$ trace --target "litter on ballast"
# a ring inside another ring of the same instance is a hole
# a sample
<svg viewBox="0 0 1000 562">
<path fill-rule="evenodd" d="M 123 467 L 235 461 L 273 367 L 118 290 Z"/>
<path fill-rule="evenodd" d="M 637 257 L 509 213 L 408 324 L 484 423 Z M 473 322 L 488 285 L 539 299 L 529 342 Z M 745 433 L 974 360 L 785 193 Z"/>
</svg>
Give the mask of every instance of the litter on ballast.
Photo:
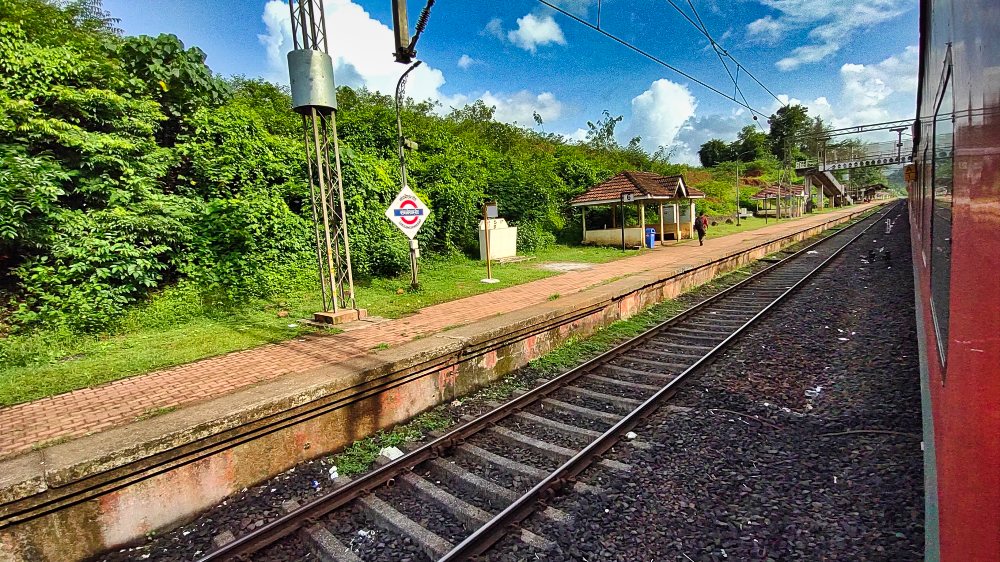
<svg viewBox="0 0 1000 562">
<path fill-rule="evenodd" d="M 394 446 L 381 448 L 379 455 L 387 458 L 390 460 L 395 460 L 403 456 L 404 454 L 401 450 Z"/>
<path fill-rule="evenodd" d="M 637 434 L 634 432 L 631 431 L 627 433 L 625 437 L 630 440 L 637 438 Z"/>
<path fill-rule="evenodd" d="M 849 341 L 849 338 L 841 337 L 837 339 L 840 341 L 845 341 L 843 342 Z"/>
<path fill-rule="evenodd" d="M 339 471 L 338 467 L 334 464 L 328 471 L 330 479 L 333 480 L 337 479 L 339 476 Z"/>
<path fill-rule="evenodd" d="M 815 398 L 820 394 L 822 390 L 822 386 L 817 386 L 817 387 L 805 390 L 804 393 L 807 397 L 811 398 Z"/>
</svg>

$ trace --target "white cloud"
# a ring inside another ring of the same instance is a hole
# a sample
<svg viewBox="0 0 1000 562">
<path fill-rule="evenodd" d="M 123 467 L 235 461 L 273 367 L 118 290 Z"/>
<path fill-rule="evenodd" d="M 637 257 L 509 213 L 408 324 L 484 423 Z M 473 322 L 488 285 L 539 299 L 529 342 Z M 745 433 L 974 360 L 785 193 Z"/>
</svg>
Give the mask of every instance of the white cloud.
<svg viewBox="0 0 1000 562">
<path fill-rule="evenodd" d="M 482 64 L 482 61 L 473 58 L 466 54 L 462 54 L 457 62 L 457 66 L 463 69 L 467 69 L 477 64 Z"/>
<path fill-rule="evenodd" d="M 524 126 L 534 126 L 534 113 L 538 113 L 545 122 L 558 119 L 562 113 L 562 104 L 553 93 L 545 92 L 536 95 L 528 91 L 524 90 L 511 95 L 498 95 L 488 91 L 484 92 L 480 97 L 485 104 L 496 108 L 494 116 L 495 120 L 511 123 L 517 123 Z"/>
<path fill-rule="evenodd" d="M 834 128 L 842 128 L 856 125 L 908 119 L 914 117 L 917 82 L 918 48 L 910 45 L 900 54 L 891 56 L 878 63 L 869 65 L 848 63 L 840 68 L 841 92 L 839 103 L 833 105 L 825 95 L 806 102 L 783 94 L 777 95 L 784 104 L 801 104 L 807 107 L 810 115 L 822 117 L 826 124 Z M 781 106 L 776 101 L 770 108 L 772 113 Z"/>
<path fill-rule="evenodd" d="M 562 136 L 568 140 L 578 142 L 583 142 L 587 140 L 588 129 L 577 128 L 576 130 L 570 133 L 563 133 Z"/>
<path fill-rule="evenodd" d="M 741 109 L 728 114 L 719 114 L 693 117 L 686 122 L 678 132 L 671 147 L 673 152 L 671 161 L 697 166 L 701 166 L 698 151 L 703 143 L 714 138 L 730 142 L 735 140 L 740 130 L 745 126 L 753 123 Z"/>
<path fill-rule="evenodd" d="M 492 18 L 487 24 L 484 29 L 484 33 L 502 40 L 506 38 L 503 30 L 502 21 L 500 18 Z"/>
<path fill-rule="evenodd" d="M 518 29 L 507 32 L 507 39 L 516 46 L 532 53 L 536 52 L 538 47 L 550 44 L 566 45 L 566 41 L 562 31 L 551 15 L 539 16 L 528 14 L 517 19 Z"/>
<path fill-rule="evenodd" d="M 859 31 L 894 18 L 904 13 L 913 6 L 914 0 L 868 0 L 858 3 L 841 0 L 757 0 L 762 4 L 779 12 L 778 17 L 766 16 L 747 25 L 747 34 L 750 39 L 761 43 L 773 45 L 777 43 L 790 32 L 809 28 L 808 43 L 795 48 L 788 56 L 778 61 L 775 66 L 784 71 L 794 70 L 802 65 L 821 61 L 835 53 Z"/>
<path fill-rule="evenodd" d="M 785 24 L 769 16 L 754 21 L 747 25 L 747 32 L 749 37 L 761 43 L 769 45 L 775 45 L 779 43 L 787 29 Z"/>
<path fill-rule="evenodd" d="M 840 74 L 843 86 L 842 97 L 845 112 L 855 121 L 862 123 L 886 121 L 910 117 L 915 113 L 915 98 L 917 89 L 918 51 L 917 46 L 909 46 L 901 54 L 891 56 L 876 64 L 869 65 L 857 64 L 846 64 L 841 67 Z"/>
<path fill-rule="evenodd" d="M 664 79 L 653 81 L 651 87 L 631 100 L 631 114 L 625 130 L 625 142 L 636 136 L 642 137 L 642 147 L 652 153 L 662 146 L 669 146 L 673 144 L 678 133 L 682 127 L 695 113 L 697 101 L 686 86 Z"/>
</svg>

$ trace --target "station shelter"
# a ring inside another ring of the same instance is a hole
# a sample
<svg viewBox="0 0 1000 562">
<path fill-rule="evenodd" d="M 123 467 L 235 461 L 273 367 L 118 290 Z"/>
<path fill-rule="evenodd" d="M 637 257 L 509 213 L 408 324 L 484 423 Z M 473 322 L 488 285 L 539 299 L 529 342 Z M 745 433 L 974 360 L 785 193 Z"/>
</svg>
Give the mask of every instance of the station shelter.
<svg viewBox="0 0 1000 562">
<path fill-rule="evenodd" d="M 653 228 L 656 232 L 656 240 L 662 244 L 668 240 L 678 240 L 692 237 L 695 214 L 695 199 L 705 199 L 705 193 L 686 185 L 682 175 L 664 176 L 650 172 L 624 171 L 593 187 L 571 200 L 571 206 L 580 208 L 582 215 L 583 244 L 613 246 L 622 245 L 623 228 L 622 222 L 622 204 L 636 209 L 636 213 L 628 213 L 624 227 L 625 244 L 629 246 L 640 246 L 643 242 L 645 228 Z M 592 210 L 589 224 L 587 209 Z"/>
<path fill-rule="evenodd" d="M 756 216 L 783 217 L 789 218 L 802 216 L 806 211 L 807 196 L 803 185 L 779 185 L 768 185 L 760 189 L 751 199 L 757 202 Z"/>
</svg>

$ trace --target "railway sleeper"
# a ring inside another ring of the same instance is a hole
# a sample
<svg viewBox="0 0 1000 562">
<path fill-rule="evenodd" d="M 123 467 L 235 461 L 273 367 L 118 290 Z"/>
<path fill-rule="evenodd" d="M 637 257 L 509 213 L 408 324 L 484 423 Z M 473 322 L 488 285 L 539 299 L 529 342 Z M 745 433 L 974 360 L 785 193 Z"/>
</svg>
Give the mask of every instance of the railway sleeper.
<svg viewBox="0 0 1000 562">
<path fill-rule="evenodd" d="M 495 501 L 500 509 L 512 503 L 518 498 L 517 494 L 487 479 L 481 477 L 450 461 L 441 458 L 432 460 L 426 465 L 431 475 L 436 479 L 446 483 L 453 489 L 485 499 L 491 503 Z M 573 520 L 572 516 L 563 511 L 549 506 L 539 514 L 554 523 L 569 523 Z"/>
<path fill-rule="evenodd" d="M 496 454 L 471 444 L 467 443 L 455 449 L 455 453 L 474 463 L 499 469 L 511 473 L 529 477 L 541 482 L 548 474 L 546 471 L 531 466 Z M 576 482 L 573 487 L 574 491 L 581 493 L 603 494 L 604 490 L 600 488 L 580 482 Z"/>
<path fill-rule="evenodd" d="M 543 441 L 503 427 L 491 427 L 491 432 L 511 445 L 534 451 L 559 462 L 563 462 L 576 455 L 578 451 Z M 630 472 L 631 466 L 617 461 L 604 459 L 596 463 L 601 466 L 621 472 Z"/>
<path fill-rule="evenodd" d="M 676 378 L 676 374 L 684 370 L 677 364 L 672 364 L 664 363 L 660 365 L 663 370 L 672 369 L 677 373 L 653 373 L 648 371 L 615 365 L 602 365 L 600 369 L 611 374 L 629 377 L 640 377 L 644 380 L 661 382 L 665 384 Z"/>
<path fill-rule="evenodd" d="M 486 511 L 468 503 L 425 479 L 413 473 L 405 473 L 401 478 L 406 485 L 410 486 L 417 496 L 424 500 L 435 504 L 453 515 L 470 532 L 474 531 L 492 519 L 493 515 Z M 549 550 L 554 547 L 555 543 L 525 529 L 520 529 L 518 536 L 521 541 L 536 549 Z"/>
<path fill-rule="evenodd" d="M 518 412 L 515 417 L 528 423 L 541 427 L 545 429 L 562 435 L 569 438 L 584 438 L 593 440 L 600 436 L 601 432 L 583 428 L 542 417 L 537 415 L 525 412 Z"/>
<path fill-rule="evenodd" d="M 586 374 L 583 378 L 593 381 L 605 384 L 618 386 L 627 389 L 642 391 L 653 392 L 660 390 L 662 386 L 651 385 L 633 382 L 592 374 Z"/>
<path fill-rule="evenodd" d="M 314 525 L 301 531 L 300 535 L 307 546 L 317 559 L 323 562 L 362 562 L 361 558 L 334 536 L 331 532 L 321 525 Z"/>
<path fill-rule="evenodd" d="M 632 410 L 642 404 L 642 400 L 617 396 L 572 385 L 568 385 L 561 388 L 560 390 L 582 398 L 589 398 L 614 405 L 627 410 Z"/>
<path fill-rule="evenodd" d="M 676 327 L 671 329 L 670 334 L 675 334 L 698 339 L 716 339 L 720 337 L 725 337 L 732 333 L 732 330 L 716 327 L 716 329 L 700 329 L 686 326 L 684 327 Z"/>
<path fill-rule="evenodd" d="M 371 495 L 358 499 L 365 514 L 383 528 L 401 535 L 405 535 L 415 542 L 428 557 L 435 560 L 442 557 L 455 547 L 453 543 L 420 525 L 375 495 Z"/>
<path fill-rule="evenodd" d="M 663 337 L 657 337 L 648 341 L 647 344 L 660 351 L 668 352 L 677 350 L 692 351 L 698 354 L 697 357 L 700 358 L 707 352 L 716 346 L 699 345 L 691 343 L 685 343 L 675 342 Z"/>
<path fill-rule="evenodd" d="M 616 361 L 628 362 L 641 365 L 648 365 L 659 370 L 652 373 L 654 374 L 663 374 L 664 372 L 671 373 L 681 372 L 688 367 L 690 363 L 669 362 L 661 360 L 653 360 L 630 355 L 617 358 Z M 667 375 L 670 379 L 675 378 L 669 374 Z M 644 375 L 647 372 L 640 370 Z"/>
<path fill-rule="evenodd" d="M 663 348 L 659 348 L 651 349 L 647 347 L 640 348 L 636 348 L 631 351 L 665 359 L 671 359 L 677 361 L 681 361 L 688 365 L 701 358 L 701 355 L 688 354 L 663 350 Z M 674 363 L 679 365 L 680 363 Z"/>
<path fill-rule="evenodd" d="M 573 404 L 553 398 L 546 398 L 541 401 L 542 407 L 554 409 L 575 414 L 595 420 L 611 424 L 617 423 L 623 416 L 608 412 L 601 411 Z"/>
</svg>

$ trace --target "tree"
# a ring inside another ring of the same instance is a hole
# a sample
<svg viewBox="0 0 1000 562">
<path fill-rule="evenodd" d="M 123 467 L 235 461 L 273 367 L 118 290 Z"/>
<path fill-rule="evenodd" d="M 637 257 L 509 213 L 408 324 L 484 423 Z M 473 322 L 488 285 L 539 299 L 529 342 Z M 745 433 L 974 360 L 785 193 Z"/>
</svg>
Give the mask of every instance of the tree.
<svg viewBox="0 0 1000 562">
<path fill-rule="evenodd" d="M 720 163 L 731 159 L 731 151 L 729 146 L 723 141 L 719 139 L 712 139 L 701 145 L 698 153 L 700 161 L 704 167 L 713 167 Z"/>
<path fill-rule="evenodd" d="M 592 147 L 600 149 L 611 150 L 619 148 L 619 145 L 615 139 L 614 133 L 617 124 L 622 121 L 623 116 L 611 117 L 609 110 L 603 110 L 603 118 L 599 119 L 596 123 L 588 121 L 588 131 L 586 135 L 587 141 Z"/>
<path fill-rule="evenodd" d="M 771 145 L 772 152 L 781 162 L 799 160 L 803 155 L 802 143 L 805 136 L 809 131 L 814 122 L 808 115 L 807 107 L 797 104 L 782 107 L 769 119 L 770 125 L 770 131 L 768 135 Z"/>
<path fill-rule="evenodd" d="M 747 125 L 742 129 L 738 135 L 737 141 L 731 145 L 732 150 L 737 159 L 744 162 L 748 162 L 767 157 L 770 153 L 770 141 L 767 134 L 761 131 L 753 125 Z"/>
<path fill-rule="evenodd" d="M 125 70 L 133 77 L 132 81 L 136 90 L 160 103 L 163 113 L 169 118 L 161 127 L 156 139 L 162 144 L 171 145 L 184 129 L 184 119 L 203 106 L 216 107 L 227 101 L 230 93 L 226 84 L 213 76 L 212 72 L 205 64 L 206 54 L 197 47 L 185 49 L 183 44 L 174 34 L 162 34 L 154 38 L 149 36 L 127 37 L 117 51 Z"/>
</svg>

